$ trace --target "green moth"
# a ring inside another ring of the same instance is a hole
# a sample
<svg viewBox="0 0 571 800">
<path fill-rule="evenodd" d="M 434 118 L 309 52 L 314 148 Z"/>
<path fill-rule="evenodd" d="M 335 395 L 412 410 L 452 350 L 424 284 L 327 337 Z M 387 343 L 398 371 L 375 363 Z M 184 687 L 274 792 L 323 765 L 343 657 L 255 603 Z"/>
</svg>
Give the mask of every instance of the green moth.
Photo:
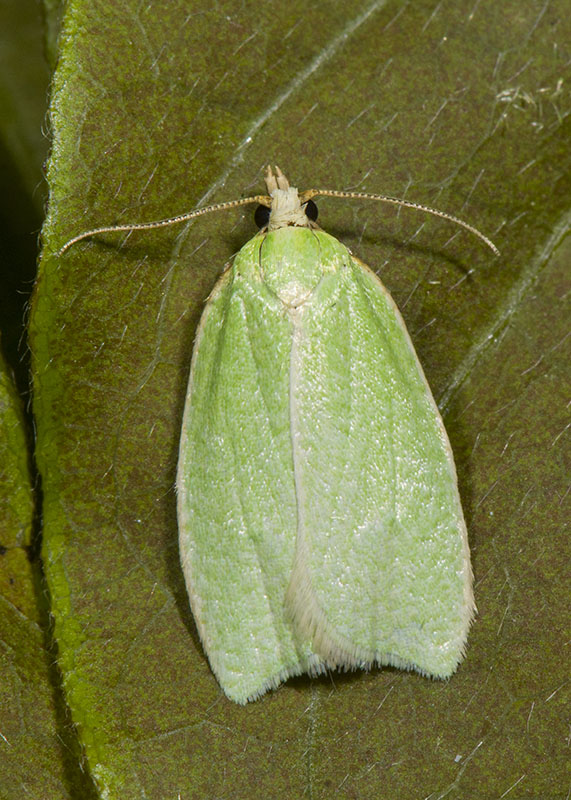
<svg viewBox="0 0 571 800">
<path fill-rule="evenodd" d="M 316 226 L 313 195 L 364 197 L 359 194 L 312 190 L 299 195 L 279 170 L 266 171 L 268 195 L 221 204 L 159 222 L 99 229 L 73 238 L 63 249 L 93 233 L 158 227 L 220 209 L 257 201 L 270 210 L 266 225 L 240 251 L 219 280 L 209 298 L 196 335 L 180 441 L 177 483 L 180 556 L 193 613 L 211 667 L 226 695 L 239 704 L 254 700 L 295 674 L 390 665 L 442 679 L 452 675 L 463 657 L 468 631 L 475 612 L 469 550 L 452 453 L 443 423 L 398 309 L 377 276 L 336 239 Z M 383 196 L 371 196 L 449 218 L 478 235 L 497 252 L 492 243 L 470 225 L 441 212 Z"/>
</svg>

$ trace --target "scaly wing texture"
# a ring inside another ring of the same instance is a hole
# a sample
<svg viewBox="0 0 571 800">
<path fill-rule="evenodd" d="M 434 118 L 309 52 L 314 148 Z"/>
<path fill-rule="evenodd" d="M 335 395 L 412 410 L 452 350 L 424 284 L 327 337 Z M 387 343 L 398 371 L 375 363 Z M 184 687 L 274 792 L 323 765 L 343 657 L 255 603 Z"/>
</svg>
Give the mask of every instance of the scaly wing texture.
<svg viewBox="0 0 571 800">
<path fill-rule="evenodd" d="M 295 567 L 286 598 L 301 633 L 311 638 L 315 651 L 331 663 L 349 667 L 375 662 L 409 668 L 440 677 L 451 675 L 462 657 L 467 633 L 474 611 L 466 531 L 457 490 L 455 468 L 445 430 L 398 310 L 375 274 L 346 251 L 345 268 L 323 279 L 295 325 L 292 358 L 292 418 L 299 520 Z"/>
<path fill-rule="evenodd" d="M 382 284 L 336 240 L 323 232 L 289 227 L 250 241 L 218 284 L 208 304 L 197 335 L 181 440 L 178 481 L 181 557 L 194 616 L 213 670 L 228 696 L 241 703 L 254 699 L 292 674 L 321 671 L 326 665 L 351 667 L 384 662 L 442 677 L 452 673 L 461 657 L 473 609 L 469 555 L 454 466 L 446 434 L 400 315 Z"/>
<path fill-rule="evenodd" d="M 232 268 L 225 273 L 212 293 L 197 333 L 182 431 L 177 483 L 180 553 L 193 613 L 211 666 L 227 695 L 238 702 L 252 700 L 290 675 L 320 669 L 319 660 L 295 637 L 290 620 L 286 618 L 284 598 L 294 559 L 297 520 L 289 416 L 289 369 L 292 329 L 281 303 L 259 280 L 251 280 L 258 263 L 260 236 L 243 247 Z"/>
</svg>

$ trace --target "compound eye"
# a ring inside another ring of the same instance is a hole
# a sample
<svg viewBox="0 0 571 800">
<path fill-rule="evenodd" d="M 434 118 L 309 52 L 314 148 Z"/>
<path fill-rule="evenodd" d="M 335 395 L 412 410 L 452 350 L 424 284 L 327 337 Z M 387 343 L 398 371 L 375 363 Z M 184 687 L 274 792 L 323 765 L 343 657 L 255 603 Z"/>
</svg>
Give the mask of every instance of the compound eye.
<svg viewBox="0 0 571 800">
<path fill-rule="evenodd" d="M 270 215 L 270 208 L 266 206 L 262 205 L 258 205 L 255 211 L 254 218 L 255 223 L 258 229 L 262 229 L 268 226 Z"/>
<path fill-rule="evenodd" d="M 318 208 L 316 204 L 313 200 L 308 200 L 303 206 L 306 216 L 312 221 L 316 221 L 318 216 Z"/>
</svg>

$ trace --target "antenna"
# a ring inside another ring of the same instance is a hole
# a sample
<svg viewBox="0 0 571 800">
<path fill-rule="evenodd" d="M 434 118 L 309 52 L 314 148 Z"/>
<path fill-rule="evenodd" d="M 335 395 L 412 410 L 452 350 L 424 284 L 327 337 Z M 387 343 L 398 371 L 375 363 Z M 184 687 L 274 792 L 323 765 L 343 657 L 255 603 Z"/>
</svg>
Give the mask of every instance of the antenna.
<svg viewBox="0 0 571 800">
<path fill-rule="evenodd" d="M 72 246 L 82 240 L 96 235 L 113 232 L 151 230 L 184 222 L 209 213 L 256 203 L 271 208 L 273 192 L 288 189 L 289 183 L 279 168 L 275 167 L 275 175 L 268 166 L 265 175 L 269 195 L 258 195 L 199 208 L 176 216 L 153 222 L 116 225 L 97 228 L 86 231 L 70 239 L 55 254 L 60 257 Z M 358 199 L 373 200 L 416 210 L 450 221 L 472 233 L 482 241 L 499 257 L 500 252 L 490 239 L 472 225 L 451 214 L 420 204 L 380 194 L 372 194 L 323 189 L 312 189 L 299 193 L 300 204 L 303 205 L 316 196 L 350 199 Z"/>
</svg>

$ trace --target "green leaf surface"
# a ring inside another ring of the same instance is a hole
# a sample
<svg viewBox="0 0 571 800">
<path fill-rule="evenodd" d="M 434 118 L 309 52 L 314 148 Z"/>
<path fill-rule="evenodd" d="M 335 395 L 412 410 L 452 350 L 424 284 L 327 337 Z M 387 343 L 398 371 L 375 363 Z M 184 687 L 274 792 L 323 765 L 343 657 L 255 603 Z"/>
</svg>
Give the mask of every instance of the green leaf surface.
<svg viewBox="0 0 571 800">
<path fill-rule="evenodd" d="M 13 176 L 25 189 L 40 214 L 43 210 L 44 195 L 39 179 L 39 171 L 47 154 L 48 142 L 43 127 L 49 72 L 42 50 L 41 8 L 28 0 L 4 0 L 0 9 L 0 23 L 4 34 L 0 39 L 0 137 L 1 169 L 5 171 L 8 158 L 17 177 Z M 13 203 L 15 193 L 13 184 L 6 184 L 12 189 L 11 198 Z"/>
<path fill-rule="evenodd" d="M 569 170 L 569 14 L 563 2 L 338 2 L 146 4 L 74 1 L 67 7 L 52 100 L 53 152 L 49 168 L 51 202 L 31 321 L 38 465 L 44 485 L 44 559 L 64 691 L 95 783 L 104 798 L 291 797 L 484 798 L 565 797 L 563 581 L 567 500 L 565 367 L 568 361 Z M 465 217 L 492 237 L 503 253 L 498 261 L 477 240 L 437 220 L 364 202 L 322 200 L 319 223 L 377 271 L 398 302 L 445 420 L 456 457 L 470 539 L 479 612 L 462 667 L 448 683 L 388 669 L 294 681 L 244 708 L 224 699 L 198 642 L 178 561 L 174 485 L 178 440 L 194 333 L 205 301 L 225 263 L 254 232 L 250 211 L 212 215 L 179 228 L 130 235 L 112 234 L 78 245 L 59 259 L 53 253 L 74 234 L 105 224 L 148 221 L 261 190 L 261 167 L 278 162 L 295 185 L 383 192 L 435 206 Z"/>
<path fill-rule="evenodd" d="M 48 796 L 54 800 L 67 797 L 61 745 L 56 736 L 57 721 L 54 706 L 50 666 L 36 593 L 39 570 L 30 557 L 31 549 L 33 511 L 32 488 L 28 464 L 29 454 L 22 410 L 10 370 L 0 354 L 0 766 L 0 798 L 10 800 L 27 796 L 37 798 Z"/>
<path fill-rule="evenodd" d="M 33 282 L 44 199 L 42 165 L 47 153 L 48 141 L 42 127 L 45 119 L 49 73 L 43 52 L 40 7 L 32 0 L 8 0 L 0 5 L 0 173 L 2 188 L 0 203 L 0 327 L 2 334 L 0 361 L 0 797 L 4 800 L 20 800 L 24 797 L 68 800 L 70 786 L 85 787 L 79 763 L 81 754 L 59 685 L 54 653 L 49 641 L 49 620 L 38 550 L 38 527 L 34 523 L 31 466 L 31 424 L 24 411 L 30 409 L 23 311 Z"/>
<path fill-rule="evenodd" d="M 29 452 L 22 409 L 11 372 L 0 351 L 0 513 L 0 546 L 4 550 L 15 548 L 23 548 L 31 545 L 33 506 L 31 480 L 29 468 Z"/>
</svg>

